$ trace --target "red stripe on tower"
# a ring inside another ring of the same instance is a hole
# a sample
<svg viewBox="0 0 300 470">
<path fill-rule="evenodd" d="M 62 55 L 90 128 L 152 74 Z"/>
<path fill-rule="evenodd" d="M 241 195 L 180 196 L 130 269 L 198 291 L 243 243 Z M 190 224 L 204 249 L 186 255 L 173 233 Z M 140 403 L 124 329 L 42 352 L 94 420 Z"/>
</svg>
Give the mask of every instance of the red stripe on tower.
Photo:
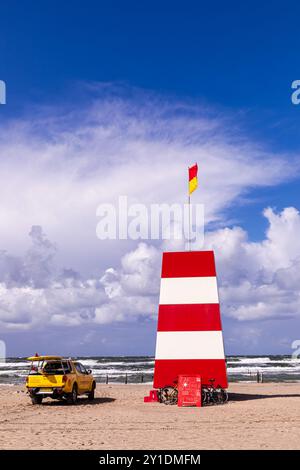
<svg viewBox="0 0 300 470">
<path fill-rule="evenodd" d="M 167 252 L 163 253 L 162 272 L 161 277 L 164 278 L 191 277 L 216 277 L 216 271 L 213 251 L 189 251 L 185 252 Z"/>
<path fill-rule="evenodd" d="M 158 324 L 157 331 L 218 331 L 222 329 L 221 326 L 219 304 L 185 304 L 181 305 L 159 305 Z"/>
<path fill-rule="evenodd" d="M 163 254 L 156 349 L 154 377 L 154 388 L 160 388 L 173 383 L 179 375 L 201 374 L 202 384 L 209 384 L 209 379 L 215 379 L 215 384 L 224 388 L 228 387 L 219 303 L 214 256 L 213 251 L 199 251 L 197 252 L 169 252 Z"/>
</svg>

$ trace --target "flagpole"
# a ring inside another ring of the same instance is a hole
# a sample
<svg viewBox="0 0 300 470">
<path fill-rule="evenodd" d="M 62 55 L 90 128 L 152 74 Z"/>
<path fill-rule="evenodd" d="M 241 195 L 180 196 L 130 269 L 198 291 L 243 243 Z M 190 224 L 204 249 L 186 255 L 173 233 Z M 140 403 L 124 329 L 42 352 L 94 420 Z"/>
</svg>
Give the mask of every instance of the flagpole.
<svg viewBox="0 0 300 470">
<path fill-rule="evenodd" d="M 188 167 L 188 209 L 189 213 L 188 218 L 188 251 L 191 251 L 191 239 L 190 235 L 191 227 L 191 193 L 197 188 L 198 184 L 197 174 L 198 172 L 198 167 L 197 163 L 191 167 Z M 192 186 L 190 187 L 190 182 L 193 182 Z"/>
<path fill-rule="evenodd" d="M 188 251 L 191 251 L 190 244 L 190 194 L 189 177 L 188 179 Z M 188 174 L 189 172 L 189 166 L 188 168 Z"/>
<path fill-rule="evenodd" d="M 189 217 L 189 228 L 188 233 L 189 241 L 188 243 L 189 251 L 191 251 L 190 238 L 190 193 L 188 197 L 188 201 Z"/>
</svg>

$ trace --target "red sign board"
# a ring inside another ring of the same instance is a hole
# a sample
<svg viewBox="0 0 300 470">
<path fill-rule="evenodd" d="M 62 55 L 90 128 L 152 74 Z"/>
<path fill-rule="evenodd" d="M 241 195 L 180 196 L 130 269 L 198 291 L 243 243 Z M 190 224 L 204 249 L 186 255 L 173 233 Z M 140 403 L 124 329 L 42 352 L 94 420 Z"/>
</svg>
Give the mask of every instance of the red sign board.
<svg viewBox="0 0 300 470">
<path fill-rule="evenodd" d="M 178 379 L 178 406 L 194 406 L 201 407 L 201 375 L 180 375 Z"/>
</svg>

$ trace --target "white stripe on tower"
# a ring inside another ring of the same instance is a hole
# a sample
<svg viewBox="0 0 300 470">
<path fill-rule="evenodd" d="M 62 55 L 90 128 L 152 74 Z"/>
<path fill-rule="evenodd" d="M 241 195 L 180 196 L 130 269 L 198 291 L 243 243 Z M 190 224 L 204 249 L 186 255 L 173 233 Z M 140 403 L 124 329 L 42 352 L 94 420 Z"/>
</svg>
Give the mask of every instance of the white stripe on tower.
<svg viewBox="0 0 300 470">
<path fill-rule="evenodd" d="M 219 359 L 224 359 L 224 352 L 222 335 L 222 331 L 170 331 L 166 332 L 157 332 L 156 355 L 155 354 L 156 359 Z"/>
<path fill-rule="evenodd" d="M 161 280 L 159 304 L 163 305 L 167 304 L 171 305 L 182 304 L 206 304 L 219 303 L 217 285 L 216 277 L 180 277 L 176 278 L 162 278 Z"/>
</svg>

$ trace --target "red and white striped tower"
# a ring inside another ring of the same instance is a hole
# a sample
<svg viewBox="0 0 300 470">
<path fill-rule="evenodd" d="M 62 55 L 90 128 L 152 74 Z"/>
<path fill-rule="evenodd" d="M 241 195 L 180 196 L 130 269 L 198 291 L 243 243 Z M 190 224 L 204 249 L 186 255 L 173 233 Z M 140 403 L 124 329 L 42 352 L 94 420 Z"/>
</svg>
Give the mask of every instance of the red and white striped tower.
<svg viewBox="0 0 300 470">
<path fill-rule="evenodd" d="M 213 251 L 191 251 L 187 252 L 169 252 L 163 253 L 158 322 L 155 363 L 154 378 L 154 387 L 159 388 L 172 384 L 179 375 L 187 375 L 200 374 L 203 385 L 209 384 L 209 379 L 215 379 L 215 384 L 227 388 L 227 377 L 220 312 L 215 264 Z"/>
</svg>

